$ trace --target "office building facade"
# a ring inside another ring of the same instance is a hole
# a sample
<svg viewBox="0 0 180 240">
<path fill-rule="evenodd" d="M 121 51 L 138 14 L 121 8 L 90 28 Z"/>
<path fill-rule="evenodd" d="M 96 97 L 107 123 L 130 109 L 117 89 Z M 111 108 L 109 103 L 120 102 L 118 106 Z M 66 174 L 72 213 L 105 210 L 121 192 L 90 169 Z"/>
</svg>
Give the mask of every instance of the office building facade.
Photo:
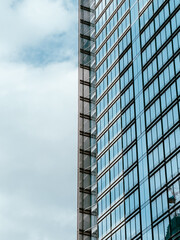
<svg viewBox="0 0 180 240">
<path fill-rule="evenodd" d="M 180 0 L 79 0 L 79 105 L 78 156 L 78 240 L 131 240 L 153 240 L 180 239 L 180 49 Z"/>
</svg>

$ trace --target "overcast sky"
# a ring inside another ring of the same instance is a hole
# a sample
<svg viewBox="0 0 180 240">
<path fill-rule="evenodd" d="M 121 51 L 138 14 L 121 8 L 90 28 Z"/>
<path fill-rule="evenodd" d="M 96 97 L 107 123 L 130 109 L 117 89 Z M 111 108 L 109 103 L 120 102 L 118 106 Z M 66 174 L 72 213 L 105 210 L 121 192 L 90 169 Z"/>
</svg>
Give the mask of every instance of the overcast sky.
<svg viewBox="0 0 180 240">
<path fill-rule="evenodd" d="M 76 176 L 77 154 L 77 0 L 0 0 L 0 240 L 71 240 L 76 239 Z"/>
</svg>

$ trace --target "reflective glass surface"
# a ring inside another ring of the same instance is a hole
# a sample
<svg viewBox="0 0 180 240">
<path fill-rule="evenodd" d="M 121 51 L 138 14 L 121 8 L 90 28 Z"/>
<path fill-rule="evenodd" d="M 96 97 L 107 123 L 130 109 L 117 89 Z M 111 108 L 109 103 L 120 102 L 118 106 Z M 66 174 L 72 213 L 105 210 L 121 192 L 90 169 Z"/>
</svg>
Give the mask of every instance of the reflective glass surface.
<svg viewBox="0 0 180 240">
<path fill-rule="evenodd" d="M 180 212 L 179 208 L 180 200 L 180 75 L 180 30 L 180 19 L 179 0 L 98 0 L 95 6 L 95 47 L 96 103 L 96 134 L 97 188 L 97 211 L 98 239 L 111 240 L 155 240 L 180 239 Z"/>
</svg>

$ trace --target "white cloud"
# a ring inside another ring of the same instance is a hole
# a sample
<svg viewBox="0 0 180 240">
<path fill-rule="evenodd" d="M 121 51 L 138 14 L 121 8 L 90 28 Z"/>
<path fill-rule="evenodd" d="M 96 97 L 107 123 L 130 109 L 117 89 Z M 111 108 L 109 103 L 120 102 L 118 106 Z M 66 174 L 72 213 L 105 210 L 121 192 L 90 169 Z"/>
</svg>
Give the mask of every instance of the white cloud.
<svg viewBox="0 0 180 240">
<path fill-rule="evenodd" d="M 76 11 L 74 6 L 70 0 L 62 1 L 64 0 L 24 0 L 12 7 L 13 0 L 0 0 L 1 7 L 0 10 L 0 25 L 1 33 L 0 56 L 1 58 L 12 57 L 17 54 L 20 49 L 29 45 L 31 46 L 37 44 L 41 41 L 46 37 L 53 34 L 58 33 L 58 34 L 68 32 L 77 20 Z"/>
<path fill-rule="evenodd" d="M 56 56 L 51 55 L 51 64 L 42 65 L 38 67 L 23 60 L 19 55 L 26 48 L 34 47 L 35 55 L 41 42 L 52 36 L 62 34 L 65 42 L 69 44 L 61 46 L 57 44 L 57 51 L 69 53 L 74 46 L 74 33 L 71 29 L 76 29 L 76 7 L 72 5 L 71 0 L 0 0 L 0 26 L 1 30 L 0 51 L 0 110 L 1 114 L 0 123 L 0 220 L 0 239 L 5 240 L 46 240 L 73 239 L 76 235 L 76 167 L 77 145 L 77 66 L 74 56 L 68 61 L 61 59 L 61 63 L 57 62 Z"/>
<path fill-rule="evenodd" d="M 5 63 L 0 66 L 0 109 L 1 113 L 0 128 L 0 205 L 1 217 L 0 238 L 4 240 L 9 240 L 12 234 L 14 239 L 28 239 L 32 240 L 39 239 L 56 240 L 64 236 L 64 239 L 71 239 L 75 235 L 76 223 L 76 160 L 77 96 L 77 70 L 73 63 L 65 62 L 46 66 L 46 68 L 35 68 L 20 64 L 13 63 L 9 64 Z"/>
</svg>

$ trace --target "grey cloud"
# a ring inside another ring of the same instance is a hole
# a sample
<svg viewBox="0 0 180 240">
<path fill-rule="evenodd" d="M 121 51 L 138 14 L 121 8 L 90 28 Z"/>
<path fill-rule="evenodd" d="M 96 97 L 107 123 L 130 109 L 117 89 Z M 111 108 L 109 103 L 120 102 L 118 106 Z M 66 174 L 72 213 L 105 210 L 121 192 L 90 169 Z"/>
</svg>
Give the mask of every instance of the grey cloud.
<svg viewBox="0 0 180 240">
<path fill-rule="evenodd" d="M 74 36 L 75 32 L 73 29 L 77 28 L 77 8 L 72 0 L 24 0 L 19 2 L 11 0 L 0 0 L 1 7 L 0 10 L 1 21 L 0 22 L 1 34 L 0 55 L 0 59 L 14 60 L 19 53 L 22 53 L 22 49 L 27 49 L 29 48 L 37 50 L 36 46 L 38 47 L 44 40 L 50 36 L 58 34 L 68 34 L 68 32 L 71 32 L 71 40 L 75 40 Z M 66 38 L 70 45 L 70 49 L 73 44 L 69 42 L 68 37 Z M 13 3 L 17 3 L 14 8 L 11 7 Z"/>
</svg>

